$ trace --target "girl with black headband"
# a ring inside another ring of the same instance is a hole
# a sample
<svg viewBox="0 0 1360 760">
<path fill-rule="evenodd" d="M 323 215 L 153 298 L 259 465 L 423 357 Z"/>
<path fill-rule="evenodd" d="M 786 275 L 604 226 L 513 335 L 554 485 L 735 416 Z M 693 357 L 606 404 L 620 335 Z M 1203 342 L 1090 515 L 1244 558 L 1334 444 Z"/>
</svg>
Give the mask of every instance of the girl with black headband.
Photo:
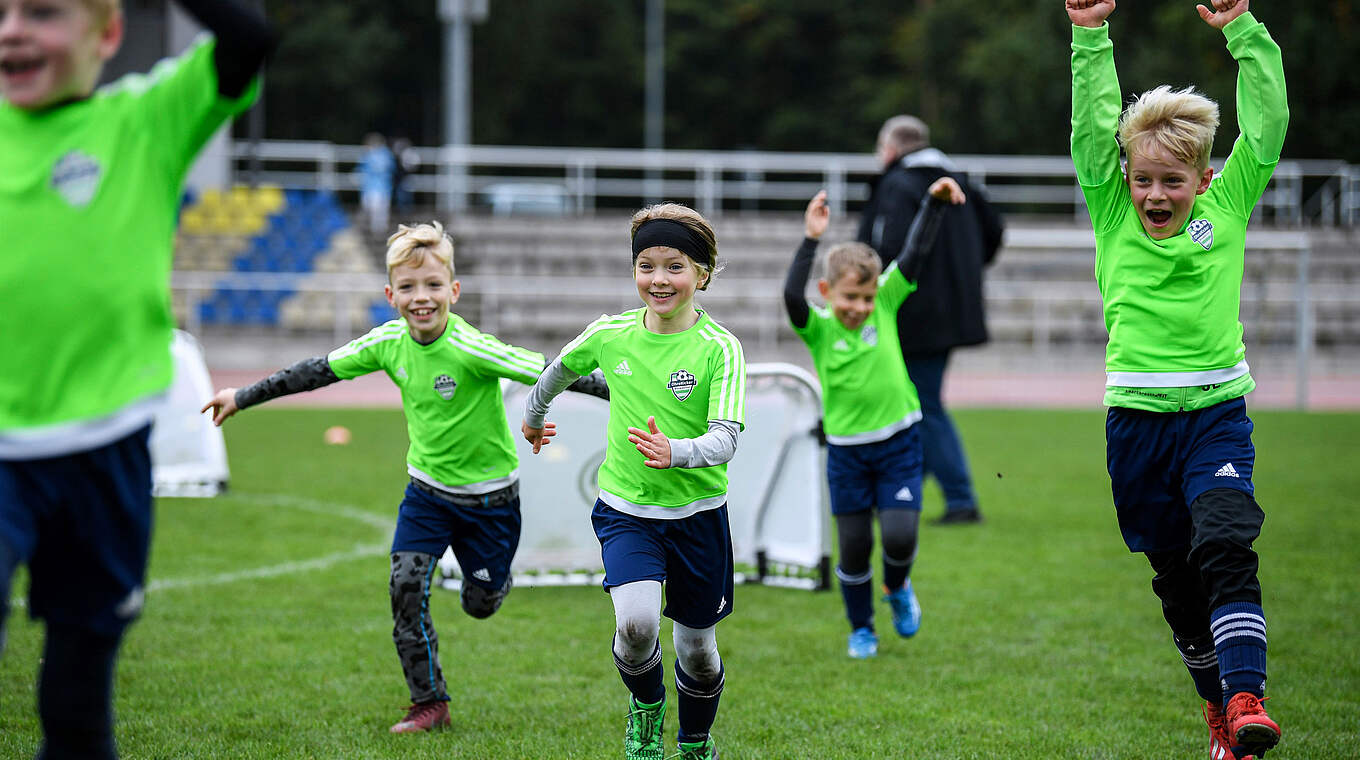
<svg viewBox="0 0 1360 760">
<path fill-rule="evenodd" d="M 577 378 L 602 368 L 611 387 L 606 456 L 597 473 L 600 490 L 592 515 L 605 566 L 604 588 L 610 593 L 616 615 L 613 658 L 630 695 L 624 757 L 646 759 L 666 757 L 663 724 L 667 706 L 659 634 L 661 613 L 673 619 L 680 758 L 687 760 L 716 760 L 718 753 L 710 732 L 724 684 L 724 669 L 716 647 L 715 625 L 733 610 L 733 559 L 727 507 L 727 466 L 744 423 L 745 362 L 739 340 L 693 303 L 696 292 L 707 288 L 718 269 L 715 234 L 699 213 L 676 203 L 643 208 L 632 219 L 633 272 L 643 307 L 599 318 L 563 349 L 530 391 L 522 431 L 536 454 L 557 432 L 545 419 L 551 400 Z"/>
</svg>

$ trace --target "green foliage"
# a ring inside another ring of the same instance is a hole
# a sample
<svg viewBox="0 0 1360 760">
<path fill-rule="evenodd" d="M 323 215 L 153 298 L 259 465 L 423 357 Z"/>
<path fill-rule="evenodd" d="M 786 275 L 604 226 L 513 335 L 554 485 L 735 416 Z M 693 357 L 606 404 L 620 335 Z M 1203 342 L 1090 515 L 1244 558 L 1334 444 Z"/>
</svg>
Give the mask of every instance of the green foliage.
<svg viewBox="0 0 1360 760">
<path fill-rule="evenodd" d="M 407 695 L 390 639 L 386 548 L 403 483 L 404 427 L 400 412 L 266 408 L 248 410 L 227 425 L 233 491 L 213 501 L 166 499 L 159 503 L 146 616 L 131 629 L 119 662 L 116 712 L 124 758 L 608 758 L 620 756 L 627 698 L 608 653 L 613 624 L 610 604 L 598 588 L 516 589 L 496 616 L 482 622 L 461 614 L 456 594 L 438 591 L 430 600 L 452 696 L 453 730 L 429 736 L 391 736 L 386 728 L 402 716 Z M 879 603 L 880 655 L 856 662 L 844 656 L 846 627 L 838 594 L 743 586 L 718 636 L 729 679 L 714 731 L 724 756 L 786 758 L 1014 758 L 1203 757 L 1206 736 L 1194 694 L 1159 613 L 1145 560 L 1124 550 L 1114 520 L 1103 456 L 1103 416 L 1099 410 L 1069 412 L 966 410 L 955 413 L 971 458 L 987 523 L 946 529 L 925 523 L 913 578 L 925 612 L 922 632 L 910 641 L 892 636 L 886 605 Z M 1285 728 L 1278 756 L 1327 760 L 1353 757 L 1360 738 L 1360 666 L 1349 647 L 1360 631 L 1354 580 L 1360 573 L 1360 523 L 1350 517 L 1360 474 L 1343 455 L 1360 445 L 1357 415 L 1260 412 L 1256 419 L 1258 497 L 1269 515 L 1258 547 L 1270 637 L 1270 711 Z M 31 757 L 39 741 L 33 684 L 43 631 L 19 609 L 10 617 L 10 645 L 0 662 L 0 757 Z M 321 433 L 335 423 L 352 429 L 350 446 L 325 446 Z M 938 514 L 941 496 L 932 486 L 926 492 L 927 518 Z M 671 658 L 669 624 L 663 621 L 663 647 Z"/>
<path fill-rule="evenodd" d="M 804 0 L 667 0 L 665 145 L 674 148 L 869 152 L 881 121 L 897 113 L 917 113 L 932 125 L 937 146 L 955 153 L 1065 154 L 1070 112 L 1069 25 L 1060 1 L 1000 0 L 984 6 L 960 0 L 874 1 L 834 4 Z M 482 144 L 635 147 L 643 145 L 645 1 L 491 0 L 489 18 L 473 27 L 473 141 Z M 443 41 L 436 3 L 429 0 L 269 0 L 269 14 L 284 35 L 266 90 L 269 138 L 320 138 L 355 144 L 368 129 L 410 135 L 419 145 L 443 142 Z M 1360 63 L 1360 38 L 1353 0 L 1309 4 L 1257 3 L 1251 9 L 1283 47 L 1293 116 L 1284 155 L 1293 158 L 1338 158 L 1360 162 L 1360 102 L 1354 82 Z M 1234 67 L 1220 35 L 1199 20 L 1192 0 L 1141 0 L 1120 5 L 1110 20 L 1123 85 L 1128 96 L 1162 83 L 1195 84 L 1222 104 L 1225 122 L 1215 154 L 1225 155 L 1235 136 Z"/>
</svg>

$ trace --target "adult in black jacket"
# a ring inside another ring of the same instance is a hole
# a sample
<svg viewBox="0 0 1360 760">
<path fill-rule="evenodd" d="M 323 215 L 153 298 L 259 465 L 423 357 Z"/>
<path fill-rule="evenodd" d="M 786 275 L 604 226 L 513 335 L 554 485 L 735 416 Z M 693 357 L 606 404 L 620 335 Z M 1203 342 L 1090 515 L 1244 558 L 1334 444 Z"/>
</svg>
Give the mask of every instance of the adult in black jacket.
<svg viewBox="0 0 1360 760">
<path fill-rule="evenodd" d="M 876 152 L 885 169 L 876 181 L 861 220 L 858 240 L 874 247 L 886 265 L 898 256 L 914 217 L 927 196 L 927 188 L 942 175 L 953 176 L 969 199 L 963 206 L 947 209 L 932 254 L 920 272 L 917 291 L 901 307 L 898 317 L 899 339 L 909 375 L 919 394 L 923 413 L 924 470 L 935 476 L 945 496 L 946 508 L 940 524 L 978 522 L 981 518 L 965 453 L 953 423 L 943 405 L 941 393 L 950 351 L 956 347 L 982 344 L 988 340 L 982 299 L 982 269 L 994 259 L 1005 227 L 999 215 L 977 188 L 971 186 L 945 154 L 929 145 L 929 128 L 917 117 L 903 115 L 890 118 L 880 130 Z"/>
</svg>

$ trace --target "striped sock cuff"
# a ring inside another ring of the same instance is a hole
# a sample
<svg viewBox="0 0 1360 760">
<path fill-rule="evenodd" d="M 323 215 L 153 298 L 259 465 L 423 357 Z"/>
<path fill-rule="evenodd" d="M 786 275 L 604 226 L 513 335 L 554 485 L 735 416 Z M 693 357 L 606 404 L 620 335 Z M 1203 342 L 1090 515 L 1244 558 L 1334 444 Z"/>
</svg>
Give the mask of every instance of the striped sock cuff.
<svg viewBox="0 0 1360 760">
<path fill-rule="evenodd" d="M 841 583 L 848 585 L 855 585 L 868 584 L 872 582 L 873 574 L 872 568 L 861 573 L 853 574 L 848 574 L 838 565 L 835 570 L 836 576 Z"/>
<path fill-rule="evenodd" d="M 660 646 L 658 642 L 652 654 L 642 662 L 637 664 L 630 664 L 620 658 L 617 652 L 614 652 L 614 659 L 616 666 L 621 673 L 630 676 L 636 676 L 645 673 L 651 669 L 659 666 L 662 658 L 662 654 Z"/>
<path fill-rule="evenodd" d="M 1259 697 L 1264 696 L 1267 654 L 1266 624 L 1262 608 L 1255 603 L 1234 602 L 1216 608 L 1210 612 L 1210 625 L 1219 664 L 1219 672 L 1224 701 L 1239 692 L 1247 692 Z"/>
<path fill-rule="evenodd" d="M 1267 642 L 1266 633 L 1266 623 L 1261 607 L 1250 603 L 1230 603 L 1214 610 L 1211 617 L 1211 629 L 1216 648 L 1232 640 L 1242 638 L 1258 640 L 1260 646 L 1265 647 Z"/>
<path fill-rule="evenodd" d="M 725 685 L 725 668 L 720 668 L 716 681 L 708 684 L 700 684 L 678 666 L 675 669 L 675 680 L 677 691 L 687 696 L 699 699 L 713 699 L 721 695 Z"/>
<path fill-rule="evenodd" d="M 1217 653 L 1211 636 L 1207 635 L 1188 640 L 1184 640 L 1173 635 L 1173 640 L 1179 651 L 1186 667 L 1192 670 L 1217 669 L 1218 665 Z"/>
</svg>

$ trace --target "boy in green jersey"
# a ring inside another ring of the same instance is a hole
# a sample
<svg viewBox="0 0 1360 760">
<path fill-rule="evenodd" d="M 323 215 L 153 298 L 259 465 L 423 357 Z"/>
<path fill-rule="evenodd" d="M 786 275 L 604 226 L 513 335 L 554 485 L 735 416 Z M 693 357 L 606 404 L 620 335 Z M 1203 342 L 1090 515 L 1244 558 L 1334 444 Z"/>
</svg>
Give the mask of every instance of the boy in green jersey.
<svg viewBox="0 0 1360 760">
<path fill-rule="evenodd" d="M 1202 698 L 1213 760 L 1258 756 L 1279 742 L 1280 728 L 1263 710 L 1267 639 L 1254 544 L 1264 520 L 1251 481 L 1255 453 L 1243 396 L 1255 387 L 1245 357 L 1238 312 L 1248 220 L 1278 161 L 1289 117 L 1280 49 L 1248 10 L 1248 0 L 1213 0 L 1213 7 L 1195 6 L 1203 22 L 1223 33 L 1238 67 L 1237 116 L 1241 133 L 1217 176 L 1208 162 L 1218 121 L 1218 106 L 1192 89 L 1158 87 L 1140 96 L 1123 111 L 1106 19 L 1115 7 L 1114 0 L 1065 0 L 1072 29 L 1072 155 L 1096 236 L 1096 277 L 1102 295 L 1107 331 L 1107 464 L 1121 532 L 1130 550 L 1145 553 L 1154 571 L 1153 586 L 1182 657 Z M 1122 173 L 1118 154 L 1122 144 L 1127 160 Z"/>
<path fill-rule="evenodd" d="M 916 279 L 940 227 L 946 203 L 962 204 L 966 198 L 956 181 L 946 175 L 931 184 L 901 251 L 885 272 L 880 273 L 881 259 L 871 247 L 859 242 L 840 243 L 829 251 L 818 289 L 827 306 L 810 309 L 804 295 L 817 244 L 830 222 L 825 190 L 816 194 L 805 211 L 805 236 L 790 267 L 782 293 L 793 329 L 809 348 L 822 388 L 825 432 L 828 444 L 827 471 L 832 513 L 836 521 L 839 549 L 837 573 L 850 626 L 848 655 L 861 659 L 876 655 L 878 642 L 873 623 L 872 579 L 873 515 L 877 512 L 881 533 L 884 583 L 897 634 L 907 638 L 919 631 L 921 611 L 909 579 L 917 548 L 923 457 L 918 426 L 923 414 L 914 387 L 901 360 L 897 314 L 903 302 L 916 288 Z"/>
<path fill-rule="evenodd" d="M 453 247 L 438 221 L 430 225 L 403 226 L 388 239 L 386 296 L 400 316 L 325 356 L 303 360 L 245 389 L 223 388 L 204 407 L 218 425 L 240 410 L 286 394 L 307 391 L 382 369 L 400 389 L 408 430 L 407 468 L 410 479 L 400 506 L 391 554 L 390 594 L 394 622 L 393 637 L 412 700 L 405 717 L 390 728 L 393 733 L 419 732 L 449 726 L 448 693 L 438 658 L 438 639 L 429 613 L 429 597 L 438 559 L 450 545 L 465 575 L 461 592 L 462 607 L 471 617 L 486 618 L 497 610 L 511 587 L 510 567 L 519 541 L 521 525 L 517 458 L 498 383 L 502 377 L 532 384 L 545 366 L 542 354 L 502 343 L 448 311 L 461 294 L 460 283 L 454 278 Z M 576 387 L 604 396 L 608 393 L 599 378 L 587 378 Z"/>
<path fill-rule="evenodd" d="M 0 0 L 0 324 L 7 326 L 4 350 L 0 352 L 0 650 L 12 576 L 21 562 L 30 572 L 28 609 L 47 624 L 37 692 L 43 735 L 42 758 L 114 758 L 112 687 L 117 652 L 126 628 L 141 612 L 152 512 L 149 430 L 171 382 L 171 314 L 167 286 L 183 178 L 204 144 L 225 121 L 247 109 L 256 96 L 255 77 L 273 42 L 262 17 L 230 0 L 179 0 L 213 34 L 146 75 L 130 75 L 96 91 L 103 67 L 123 42 L 124 18 L 119 0 Z"/>
<path fill-rule="evenodd" d="M 605 458 L 598 471 L 599 494 L 592 515 L 616 619 L 612 658 L 631 697 L 625 740 L 626 759 L 657 760 L 665 756 L 663 725 L 666 707 L 659 618 L 662 613 L 673 619 L 680 759 L 715 760 L 719 756 L 710 732 L 724 685 L 724 669 L 716 647 L 715 625 L 733 610 L 733 560 L 727 508 L 727 463 L 735 453 L 738 433 L 744 425 L 745 362 L 739 340 L 693 303 L 696 292 L 707 288 L 718 269 L 715 233 L 705 219 L 691 208 L 669 203 L 643 208 L 632 219 L 633 272 L 643 307 L 598 319 L 563 349 L 533 388 L 527 401 L 522 432 L 538 452 L 555 433 L 545 418 L 552 399 L 577 378 L 599 368 L 608 373 L 611 393 Z M 662 610 L 662 583 L 667 603 Z"/>
</svg>

